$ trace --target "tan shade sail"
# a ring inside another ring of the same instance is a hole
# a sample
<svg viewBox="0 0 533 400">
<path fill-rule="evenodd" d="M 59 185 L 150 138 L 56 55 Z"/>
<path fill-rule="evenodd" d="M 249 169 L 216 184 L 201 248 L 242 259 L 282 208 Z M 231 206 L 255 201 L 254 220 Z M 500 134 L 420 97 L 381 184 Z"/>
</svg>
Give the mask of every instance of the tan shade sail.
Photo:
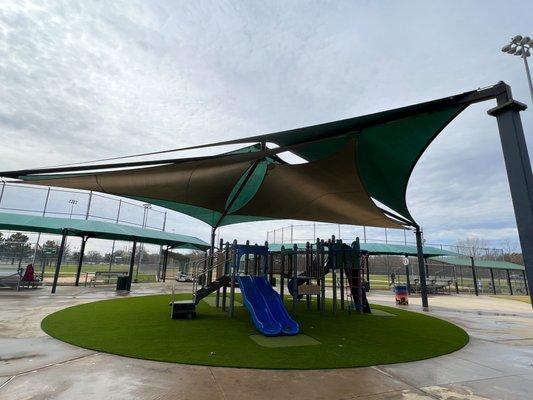
<svg viewBox="0 0 533 400">
<path fill-rule="evenodd" d="M 307 220 L 317 220 L 327 222 L 397 228 L 402 226 L 384 215 L 369 197 L 359 178 L 356 167 L 355 152 L 356 139 L 352 138 L 337 152 L 323 159 L 303 164 L 294 165 L 286 164 L 271 164 L 263 183 L 251 201 L 238 211 L 246 215 L 261 215 L 273 218 L 281 218 Z"/>
<path fill-rule="evenodd" d="M 90 164 L 5 172 L 0 175 L 19 179 L 26 183 L 91 190 L 132 198 L 181 212 L 199 219 L 215 227 L 236 223 L 272 219 L 293 219 L 396 228 L 416 225 L 407 207 L 405 196 L 410 176 L 419 158 L 435 137 L 461 112 L 470 104 L 487 98 L 483 91 L 473 91 L 428 102 L 372 114 L 303 128 L 206 145 L 194 146 L 188 149 L 240 143 L 253 145 L 229 153 L 186 159 L 174 158 L 163 160 L 119 162 L 115 159 L 99 160 L 100 164 Z M 288 150 L 307 161 L 300 164 L 290 164 L 280 159 L 279 154 Z M 158 152 L 165 153 L 184 149 L 174 149 Z M 268 148 L 270 143 L 276 144 L 278 148 Z M 109 165 L 100 162 L 114 160 Z M 378 202 L 389 209 L 379 208 Z M 142 156 L 158 154 L 154 152 Z"/>
<path fill-rule="evenodd" d="M 255 215 L 276 219 L 297 219 L 396 228 L 403 226 L 385 215 L 369 197 L 358 176 L 356 168 L 355 138 L 350 138 L 337 152 L 323 159 L 303 164 L 292 165 L 271 161 L 266 168 L 257 187 L 253 187 L 253 194 L 248 202 L 233 214 L 239 215 Z M 230 195 L 241 177 L 262 158 L 263 153 L 257 152 L 146 168 L 29 180 L 27 183 L 90 190 L 128 197 L 140 197 L 179 203 L 216 211 L 221 214 L 227 210 Z"/>
</svg>

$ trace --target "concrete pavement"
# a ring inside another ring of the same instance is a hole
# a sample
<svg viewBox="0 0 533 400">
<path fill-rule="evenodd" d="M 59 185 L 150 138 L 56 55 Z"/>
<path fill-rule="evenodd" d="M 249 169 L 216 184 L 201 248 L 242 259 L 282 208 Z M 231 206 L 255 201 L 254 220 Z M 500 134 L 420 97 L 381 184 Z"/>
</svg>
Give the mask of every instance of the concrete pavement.
<svg viewBox="0 0 533 400">
<path fill-rule="evenodd" d="M 72 346 L 49 337 L 40 328 L 40 322 L 45 315 L 68 306 L 117 296 L 112 288 L 84 288 L 60 287 L 56 295 L 50 295 L 47 288 L 30 291 L 0 291 L 0 399 L 185 399 L 344 399 L 467 399 L 471 400 L 494 399 L 532 399 L 533 387 L 533 313 L 529 304 L 516 301 L 480 296 L 442 296 L 430 298 L 430 314 L 447 319 L 465 328 L 471 336 L 471 341 L 464 349 L 449 355 L 412 363 L 337 370 L 289 371 L 257 370 L 192 366 L 133 359 L 91 351 Z M 133 295 L 169 292 L 169 287 L 156 284 L 136 285 Z M 386 292 L 373 292 L 370 297 L 371 302 L 393 306 L 393 294 Z M 412 298 L 409 309 L 420 311 L 419 299 Z"/>
</svg>

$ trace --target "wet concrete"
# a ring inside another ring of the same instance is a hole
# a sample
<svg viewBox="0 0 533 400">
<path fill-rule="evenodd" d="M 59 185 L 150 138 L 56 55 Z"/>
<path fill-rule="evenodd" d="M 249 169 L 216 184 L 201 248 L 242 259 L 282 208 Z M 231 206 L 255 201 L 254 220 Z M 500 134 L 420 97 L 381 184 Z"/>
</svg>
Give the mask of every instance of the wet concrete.
<svg viewBox="0 0 533 400">
<path fill-rule="evenodd" d="M 166 399 L 344 399 L 450 399 L 482 400 L 487 399 L 532 399 L 533 387 L 533 313 L 529 304 L 503 299 L 467 296 L 443 296 L 430 299 L 431 309 L 429 313 L 456 323 L 468 331 L 472 340 L 464 349 L 446 356 L 410 363 L 354 369 L 303 371 L 258 370 L 191 366 L 132 359 L 81 349 L 48 337 L 40 328 L 40 322 L 45 315 L 68 306 L 118 296 L 112 288 L 72 288 L 60 287 L 57 295 L 50 295 L 47 288 L 24 292 L 0 291 L 0 399 Z M 135 287 L 133 294 L 170 293 L 170 285 L 144 284 Z M 370 297 L 372 302 L 393 306 L 393 295 L 386 292 L 374 292 Z M 420 311 L 419 299 L 413 297 L 408 309 Z"/>
</svg>

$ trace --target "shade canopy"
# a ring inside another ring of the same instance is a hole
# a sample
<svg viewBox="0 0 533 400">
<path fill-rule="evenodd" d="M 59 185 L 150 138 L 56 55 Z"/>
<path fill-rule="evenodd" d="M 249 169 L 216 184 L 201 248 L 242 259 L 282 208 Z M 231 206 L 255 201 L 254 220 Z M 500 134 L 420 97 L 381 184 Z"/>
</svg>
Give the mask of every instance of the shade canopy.
<svg viewBox="0 0 533 400">
<path fill-rule="evenodd" d="M 382 243 L 378 243 L 360 242 L 360 250 L 371 255 L 386 255 L 409 256 L 417 256 L 417 249 L 415 245 L 390 244 Z M 456 255 L 456 253 L 430 246 L 423 246 L 423 253 L 425 257 L 449 256 Z M 296 244 L 300 250 L 306 249 L 306 243 L 269 244 L 269 252 L 280 252 L 282 246 L 289 250 Z"/>
<path fill-rule="evenodd" d="M 210 156 L 146 161 L 102 163 L 90 164 L 52 168 L 3 172 L 1 176 L 12 177 L 31 184 L 57 186 L 98 191 L 130 198 L 172 209 L 199 219 L 215 227 L 236 223 L 269 219 L 294 219 L 382 227 L 398 228 L 417 225 L 407 207 L 405 196 L 410 175 L 422 153 L 443 128 L 470 104 L 479 101 L 474 90 L 459 95 L 401 108 L 309 127 L 188 148 L 167 150 L 159 153 L 229 144 L 252 144 L 236 151 Z M 305 163 L 291 164 L 283 161 L 280 154 L 290 152 L 304 159 Z"/>
<path fill-rule="evenodd" d="M 510 270 L 525 270 L 525 267 L 521 265 L 505 261 L 485 260 L 473 259 L 474 266 L 478 268 L 486 268 Z M 432 260 L 448 265 L 471 267 L 472 265 L 472 260 L 469 258 L 447 257 L 437 257 Z"/>
<path fill-rule="evenodd" d="M 155 230 L 100 221 L 59 218 L 28 215 L 7 213 L 0 213 L 0 229 L 57 234 L 61 234 L 65 233 L 70 236 L 88 237 L 92 238 L 114 240 L 131 241 L 136 240 L 139 242 L 160 245 L 166 245 L 175 248 L 205 250 L 209 248 L 209 244 L 195 237 L 159 231 Z"/>
</svg>

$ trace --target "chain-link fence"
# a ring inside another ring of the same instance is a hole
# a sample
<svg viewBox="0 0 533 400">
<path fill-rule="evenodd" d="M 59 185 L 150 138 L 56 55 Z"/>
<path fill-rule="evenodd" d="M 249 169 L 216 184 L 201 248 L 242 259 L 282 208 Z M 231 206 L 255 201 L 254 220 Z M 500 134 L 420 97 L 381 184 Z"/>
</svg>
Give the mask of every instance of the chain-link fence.
<svg viewBox="0 0 533 400">
<path fill-rule="evenodd" d="M 113 196 L 84 191 L 61 189 L 4 182 L 0 182 L 0 212 L 5 212 L 76 219 L 99 220 L 165 231 L 167 212 L 150 205 Z M 33 264 L 37 274 L 43 275 L 45 283 L 51 281 L 57 260 L 58 249 L 60 240 L 57 235 L 3 231 L 0 235 L 0 276 L 16 273 L 29 264 Z M 119 272 L 128 272 L 131 255 L 131 243 L 116 241 L 103 243 L 97 239 L 93 239 L 99 249 L 85 252 L 80 283 L 94 283 L 94 276 L 96 271 Z M 137 249 L 134 276 L 139 281 L 155 281 L 160 270 L 161 252 L 160 246 L 140 244 Z M 79 258 L 80 238 L 69 237 L 62 261 L 61 274 L 59 280 L 60 284 L 74 284 Z M 110 245 L 111 249 L 103 252 L 99 250 Z M 172 267 L 175 262 L 171 256 L 170 261 Z"/>
<path fill-rule="evenodd" d="M 80 219 L 94 219 L 161 230 L 165 231 L 167 212 L 152 205 L 103 194 L 76 190 L 69 190 L 0 182 L 0 211 Z M 527 292 L 522 271 L 492 269 L 478 268 L 456 265 L 445 265 L 429 257 L 427 262 L 428 282 L 436 290 L 444 290 L 474 293 L 477 285 L 478 293 L 523 293 Z M 352 242 L 357 236 L 363 242 L 415 245 L 414 236 L 410 230 L 404 230 L 322 223 L 289 225 L 267 232 L 266 238 L 269 243 L 289 243 L 314 242 L 317 237 L 326 239 L 333 235 L 346 242 Z M 0 276 L 13 273 L 31 263 L 35 266 L 36 272 L 44 275 L 45 282 L 51 280 L 57 258 L 59 240 L 51 235 L 23 234 L 16 232 L 0 232 Z M 82 268 L 81 284 L 90 283 L 97 271 L 118 272 L 128 272 L 131 255 L 131 242 L 112 241 L 110 251 L 103 254 L 99 251 L 86 251 Z M 390 288 L 394 283 L 407 281 L 407 272 L 403 256 L 382 255 L 369 257 L 371 286 L 380 289 Z M 458 258 L 481 260 L 506 261 L 522 264 L 520 253 L 485 247 L 478 243 L 450 245 L 427 243 L 424 245 L 450 251 Z M 141 244 L 137 249 L 134 276 L 138 281 L 152 281 L 157 279 L 160 268 L 162 251 L 159 246 Z M 73 284 L 79 259 L 80 239 L 70 237 L 67 241 L 59 282 L 63 284 Z M 169 253 L 167 278 L 187 276 L 186 264 L 196 254 Z M 418 269 L 416 257 L 409 257 L 410 278 L 415 285 L 418 278 Z"/>
<path fill-rule="evenodd" d="M 425 262 L 428 288 L 431 293 L 471 293 L 488 294 L 528 294 L 524 270 L 506 269 L 504 264 L 501 268 L 471 267 L 471 260 L 510 262 L 523 265 L 523 261 L 520 253 L 509 249 L 496 248 L 483 246 L 483 240 L 466 240 L 455 245 L 424 242 L 424 246 L 430 246 L 451 252 L 450 257 L 459 260 L 458 264 L 468 263 L 468 266 L 442 262 L 437 258 L 428 257 Z M 270 243 L 283 243 L 287 244 L 309 242 L 313 243 L 318 238 L 327 239 L 334 235 L 336 239 L 341 239 L 348 244 L 358 238 L 363 242 L 407 245 L 416 246 L 413 233 L 409 229 L 404 230 L 324 223 L 314 223 L 312 224 L 295 224 L 278 228 L 267 232 L 266 240 Z M 416 289 L 419 284 L 419 276 L 418 261 L 416 257 L 406 257 L 402 255 L 373 255 L 369 257 L 370 283 L 373 289 L 390 289 L 397 283 L 406 283 L 409 274 L 410 285 Z"/>
</svg>

